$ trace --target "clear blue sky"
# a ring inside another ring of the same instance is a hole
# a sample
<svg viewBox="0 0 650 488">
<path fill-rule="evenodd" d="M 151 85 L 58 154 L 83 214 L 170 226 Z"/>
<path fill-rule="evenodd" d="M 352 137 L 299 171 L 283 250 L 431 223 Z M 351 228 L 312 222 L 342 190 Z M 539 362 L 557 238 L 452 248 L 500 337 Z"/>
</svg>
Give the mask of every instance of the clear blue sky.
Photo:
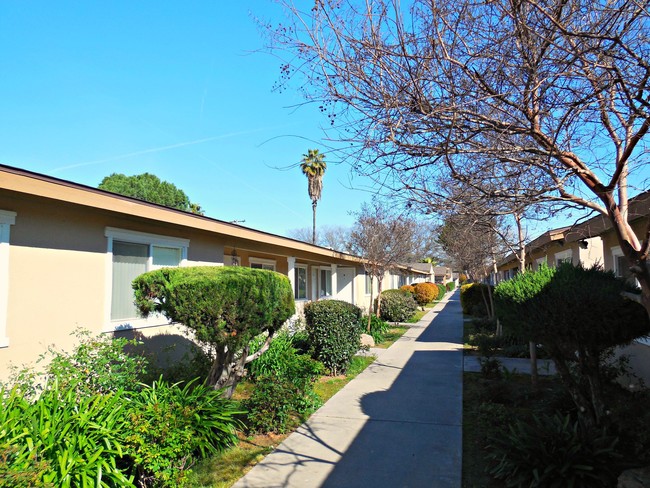
<svg viewBox="0 0 650 488">
<path fill-rule="evenodd" d="M 207 215 L 224 220 L 246 220 L 243 225 L 283 235 L 287 229 L 311 226 L 311 204 L 307 192 L 307 182 L 298 167 L 286 172 L 274 168 L 297 164 L 308 148 L 327 149 L 320 126 L 328 123 L 313 106 L 294 107 L 303 101 L 296 91 L 272 92 L 279 73 L 279 60 L 262 51 L 263 40 L 253 16 L 279 21 L 282 11 L 270 0 L 207 1 L 126 1 L 94 2 L 1 0 L 0 13 L 0 163 L 10 165 L 92 186 L 112 172 L 131 174 L 149 172 L 174 183 L 205 209 Z M 336 155 L 331 155 L 318 210 L 318 224 L 351 225 L 354 219 L 348 212 L 358 210 L 362 202 L 371 200 L 369 192 L 349 189 L 366 187 L 366 181 L 351 177 L 348 165 L 336 164 Z"/>
</svg>

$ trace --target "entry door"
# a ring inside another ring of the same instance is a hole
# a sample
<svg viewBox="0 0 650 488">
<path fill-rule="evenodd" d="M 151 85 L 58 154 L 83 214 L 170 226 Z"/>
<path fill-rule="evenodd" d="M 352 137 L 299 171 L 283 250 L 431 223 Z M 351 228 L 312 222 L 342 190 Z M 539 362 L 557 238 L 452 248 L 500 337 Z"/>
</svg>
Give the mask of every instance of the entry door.
<svg viewBox="0 0 650 488">
<path fill-rule="evenodd" d="M 345 268 L 339 267 L 337 270 L 337 298 L 346 302 L 354 304 L 354 296 L 353 283 L 356 272 L 355 268 Z"/>
</svg>

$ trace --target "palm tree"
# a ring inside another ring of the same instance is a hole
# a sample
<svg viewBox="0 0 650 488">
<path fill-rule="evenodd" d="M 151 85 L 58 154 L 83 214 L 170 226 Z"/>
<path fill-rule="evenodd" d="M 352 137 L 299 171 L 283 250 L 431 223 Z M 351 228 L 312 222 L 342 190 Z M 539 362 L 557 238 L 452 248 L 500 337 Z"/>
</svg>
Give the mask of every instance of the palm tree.
<svg viewBox="0 0 650 488">
<path fill-rule="evenodd" d="M 313 217 L 313 224 L 312 243 L 316 244 L 316 209 L 318 200 L 320 200 L 323 186 L 322 181 L 327 165 L 324 160 L 325 155 L 320 153 L 318 149 L 309 149 L 307 153 L 303 155 L 302 162 L 300 166 L 303 173 L 308 179 L 308 193 L 312 201 Z"/>
</svg>

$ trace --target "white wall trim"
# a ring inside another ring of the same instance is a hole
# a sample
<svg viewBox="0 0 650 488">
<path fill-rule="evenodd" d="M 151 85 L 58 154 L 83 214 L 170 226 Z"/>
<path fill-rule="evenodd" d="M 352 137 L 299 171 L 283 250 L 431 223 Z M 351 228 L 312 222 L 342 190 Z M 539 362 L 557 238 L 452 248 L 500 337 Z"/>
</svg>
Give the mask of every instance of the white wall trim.
<svg viewBox="0 0 650 488">
<path fill-rule="evenodd" d="M 6 332 L 8 312 L 9 290 L 9 273 L 10 233 L 10 226 L 15 224 L 17 213 L 10 211 L 0 210 L 0 348 L 4 348 L 9 346 L 9 339 Z"/>
<path fill-rule="evenodd" d="M 264 258 L 253 257 L 249 257 L 248 262 L 249 260 L 249 267 L 251 263 L 252 264 L 261 264 L 272 265 L 275 271 L 276 267 L 276 260 Z"/>
<path fill-rule="evenodd" d="M 191 240 L 182 238 L 172 237 L 129 230 L 119 229 L 118 228 L 106 227 L 105 232 L 105 236 L 119 241 L 123 241 L 133 243 L 154 245 L 155 246 L 188 248 Z"/>
</svg>

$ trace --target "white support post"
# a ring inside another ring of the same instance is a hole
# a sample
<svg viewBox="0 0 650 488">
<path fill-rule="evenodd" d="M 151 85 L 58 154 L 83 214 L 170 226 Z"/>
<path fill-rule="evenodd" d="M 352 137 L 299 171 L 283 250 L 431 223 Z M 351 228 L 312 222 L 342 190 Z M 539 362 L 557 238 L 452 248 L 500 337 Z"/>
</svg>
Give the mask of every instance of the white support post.
<svg viewBox="0 0 650 488">
<path fill-rule="evenodd" d="M 288 268 L 288 273 L 287 273 L 294 295 L 294 300 L 295 298 L 295 292 L 296 288 L 295 277 L 295 266 L 296 258 L 292 256 L 288 256 L 287 258 Z"/>
<path fill-rule="evenodd" d="M 337 265 L 333 264 L 331 266 L 331 278 L 332 294 L 332 298 L 337 298 L 338 294 L 337 279 Z"/>
</svg>

